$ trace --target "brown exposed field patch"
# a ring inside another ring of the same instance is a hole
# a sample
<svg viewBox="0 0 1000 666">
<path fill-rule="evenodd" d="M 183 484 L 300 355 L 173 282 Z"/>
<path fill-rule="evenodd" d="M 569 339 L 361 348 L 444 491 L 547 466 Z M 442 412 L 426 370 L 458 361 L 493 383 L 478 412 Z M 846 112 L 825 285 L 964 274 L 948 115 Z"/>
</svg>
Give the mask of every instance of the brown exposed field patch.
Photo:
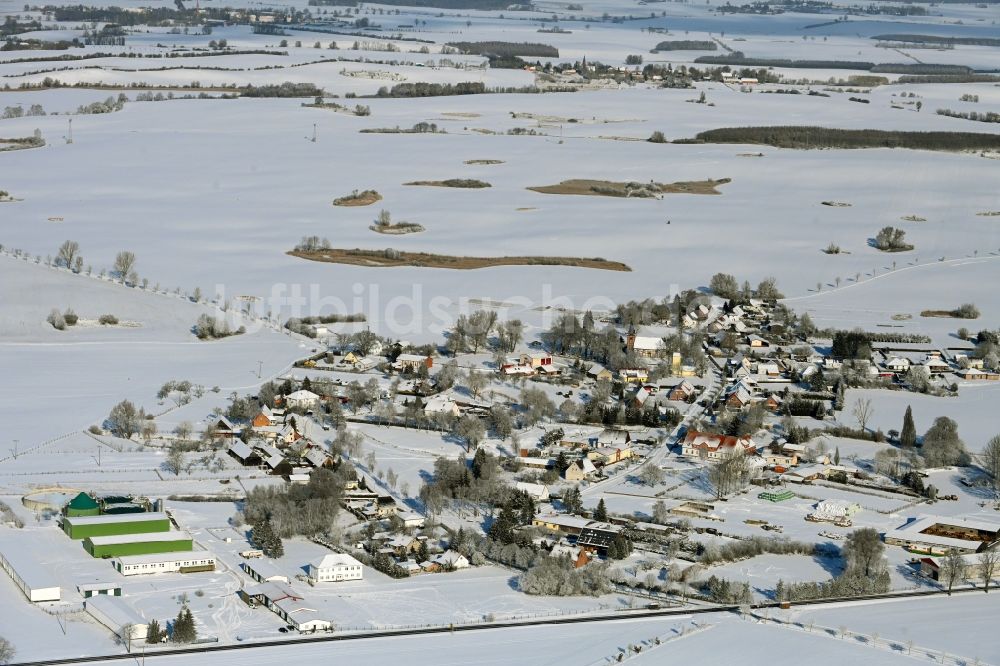
<svg viewBox="0 0 1000 666">
<path fill-rule="evenodd" d="M 632 269 L 624 263 L 597 258 L 534 256 L 475 257 L 386 250 L 338 249 L 325 249 L 312 251 L 288 251 L 289 255 L 313 261 L 334 263 L 370 267 L 422 267 L 467 270 L 500 266 L 521 266 L 525 265 L 552 266 L 565 266 L 628 272 Z"/>
<path fill-rule="evenodd" d="M 403 235 L 413 233 L 425 232 L 425 228 L 420 224 L 408 222 L 400 222 L 386 225 L 374 224 L 369 227 L 373 231 L 384 234 L 391 235 Z"/>
<path fill-rule="evenodd" d="M 732 181 L 728 177 L 719 180 L 683 181 L 671 183 L 658 183 L 618 182 L 601 180 L 579 179 L 566 180 L 555 185 L 527 187 L 532 191 L 548 194 L 605 196 L 627 198 L 656 198 L 661 195 L 678 193 L 715 195 L 722 194 L 715 188 Z"/>
<path fill-rule="evenodd" d="M 502 160 L 494 159 L 472 159 L 468 160 L 464 160 L 464 164 L 469 165 L 496 165 L 506 163 Z"/>
<path fill-rule="evenodd" d="M 404 183 L 404 185 L 411 186 L 427 186 L 456 188 L 473 189 L 490 188 L 491 184 L 484 181 L 473 179 L 448 179 L 437 181 L 415 181 Z"/>
<path fill-rule="evenodd" d="M 355 191 L 351 194 L 343 197 L 338 198 L 333 201 L 333 205 L 338 206 L 365 206 L 373 204 L 381 200 L 382 196 L 375 190 L 366 190 L 361 192 Z"/>
</svg>

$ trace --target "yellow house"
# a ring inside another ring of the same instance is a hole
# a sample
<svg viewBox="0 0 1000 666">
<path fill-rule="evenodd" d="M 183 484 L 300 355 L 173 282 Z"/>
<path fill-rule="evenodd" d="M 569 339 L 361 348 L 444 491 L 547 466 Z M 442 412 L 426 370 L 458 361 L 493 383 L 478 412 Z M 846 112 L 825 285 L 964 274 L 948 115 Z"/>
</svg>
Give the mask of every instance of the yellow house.
<svg viewBox="0 0 1000 666">
<path fill-rule="evenodd" d="M 627 384 L 634 383 L 645 383 L 648 379 L 648 371 L 643 368 L 628 368 L 619 370 L 619 380 Z"/>
<path fill-rule="evenodd" d="M 343 357 L 343 362 L 353 365 L 359 362 L 362 357 L 356 354 L 352 350 Z"/>
</svg>

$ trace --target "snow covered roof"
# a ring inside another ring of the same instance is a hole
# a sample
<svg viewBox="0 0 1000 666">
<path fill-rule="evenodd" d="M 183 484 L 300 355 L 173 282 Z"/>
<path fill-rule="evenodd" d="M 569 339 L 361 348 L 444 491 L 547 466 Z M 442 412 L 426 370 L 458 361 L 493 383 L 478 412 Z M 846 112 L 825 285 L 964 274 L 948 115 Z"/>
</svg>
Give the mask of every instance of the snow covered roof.
<svg viewBox="0 0 1000 666">
<path fill-rule="evenodd" d="M 976 518 L 947 517 L 932 515 L 923 515 L 895 529 L 885 531 L 885 540 L 910 541 L 936 545 L 945 548 L 966 549 L 978 547 L 979 541 L 926 533 L 927 530 L 937 525 L 973 531 L 993 533 L 993 540 L 1000 538 L 1000 523 L 985 519 Z"/>
<path fill-rule="evenodd" d="M 253 450 L 245 443 L 239 440 L 237 440 L 227 448 L 230 453 L 239 458 L 245 460 L 253 454 Z"/>
<path fill-rule="evenodd" d="M 21 580 L 31 589 L 38 590 L 52 588 L 59 588 L 59 583 L 52 577 L 50 569 L 46 566 L 40 563 L 37 554 L 8 544 L 0 555 L 0 563 L 4 563 L 6 568 L 13 569 Z"/>
<path fill-rule="evenodd" d="M 396 361 L 402 363 L 421 363 L 425 362 L 428 357 L 424 355 L 406 353 L 402 353 L 397 357 Z"/>
<path fill-rule="evenodd" d="M 109 595 L 96 595 L 85 600 L 85 606 L 96 610 L 115 626 L 111 629 L 119 629 L 127 625 L 145 625 L 147 622 L 144 616 L 129 603 L 120 597 Z"/>
<path fill-rule="evenodd" d="M 147 564 L 154 564 L 188 560 L 195 559 L 210 559 L 214 560 L 215 556 L 210 552 L 206 551 L 183 551 L 179 552 L 158 553 L 145 555 L 122 556 L 114 559 L 124 565 Z"/>
<path fill-rule="evenodd" d="M 307 390 L 298 390 L 284 397 L 286 401 L 299 402 L 314 402 L 319 399 L 319 395 Z"/>
<path fill-rule="evenodd" d="M 329 458 L 329 454 L 318 448 L 311 448 L 305 453 L 304 458 L 317 467 L 323 466 Z"/>
<path fill-rule="evenodd" d="M 168 520 L 166 514 L 161 512 L 149 512 L 145 513 L 119 514 L 108 514 L 97 516 L 75 517 L 67 516 L 63 520 L 75 526 L 125 523 Z"/>
<path fill-rule="evenodd" d="M 317 569 L 321 569 L 344 566 L 361 565 L 359 561 L 349 555 L 341 553 L 329 553 L 310 562 L 310 566 Z"/>
<path fill-rule="evenodd" d="M 665 344 L 662 338 L 647 336 L 635 336 L 633 344 L 633 349 L 644 351 L 658 351 L 665 348 Z"/>
<path fill-rule="evenodd" d="M 109 545 L 131 543 L 160 542 L 169 542 L 183 540 L 190 540 L 191 536 L 188 533 L 181 531 L 149 533 L 103 536 L 94 536 L 86 538 L 94 545 Z"/>
</svg>

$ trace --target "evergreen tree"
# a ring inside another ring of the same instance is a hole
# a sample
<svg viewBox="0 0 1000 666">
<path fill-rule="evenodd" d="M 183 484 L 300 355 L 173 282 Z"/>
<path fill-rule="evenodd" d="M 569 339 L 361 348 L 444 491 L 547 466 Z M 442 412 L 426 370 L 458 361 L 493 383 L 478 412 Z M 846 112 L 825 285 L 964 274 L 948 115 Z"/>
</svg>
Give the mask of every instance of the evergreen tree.
<svg viewBox="0 0 1000 666">
<path fill-rule="evenodd" d="M 266 551 L 270 546 L 273 534 L 273 529 L 269 520 L 266 518 L 253 525 L 250 535 L 250 541 L 259 549 Z"/>
<path fill-rule="evenodd" d="M 197 639 L 197 633 L 192 613 L 188 607 L 184 606 L 180 610 L 173 624 L 172 637 L 173 641 L 179 643 L 190 643 Z"/>
<path fill-rule="evenodd" d="M 274 530 L 269 518 L 265 518 L 253 526 L 250 539 L 268 558 L 280 558 L 284 554 L 282 541 L 280 537 Z"/>
<path fill-rule="evenodd" d="M 269 553 L 265 553 L 272 558 L 280 558 L 284 555 L 283 542 L 279 535 L 272 532 L 272 538 L 270 544 Z"/>
<path fill-rule="evenodd" d="M 908 406 L 904 415 L 903 425 L 900 435 L 900 442 L 901 446 L 908 448 L 915 446 L 916 442 L 916 432 L 912 412 L 912 407 Z"/>
<path fill-rule="evenodd" d="M 416 555 L 417 562 L 423 562 L 429 559 L 429 555 L 428 548 L 426 540 L 422 540 L 419 545 Z"/>
<path fill-rule="evenodd" d="M 492 524 L 489 531 L 489 537 L 496 541 L 504 544 L 508 544 L 514 542 L 514 530 L 517 526 L 517 517 L 510 503 L 503 506 L 499 514 Z"/>
<path fill-rule="evenodd" d="M 834 464 L 836 465 L 840 465 L 840 455 L 839 446 L 835 448 L 834 459 Z"/>
<path fill-rule="evenodd" d="M 162 641 L 163 631 L 156 619 L 152 619 L 147 626 L 147 631 L 146 642 L 149 644 L 156 644 Z"/>
<path fill-rule="evenodd" d="M 582 507 L 582 500 L 579 488 L 574 486 L 565 491 L 563 498 L 563 504 L 568 512 L 574 514 L 579 512 Z"/>
<path fill-rule="evenodd" d="M 592 518 L 596 521 L 606 522 L 608 519 L 608 515 L 605 503 L 603 497 L 599 502 L 595 510 Z"/>
</svg>

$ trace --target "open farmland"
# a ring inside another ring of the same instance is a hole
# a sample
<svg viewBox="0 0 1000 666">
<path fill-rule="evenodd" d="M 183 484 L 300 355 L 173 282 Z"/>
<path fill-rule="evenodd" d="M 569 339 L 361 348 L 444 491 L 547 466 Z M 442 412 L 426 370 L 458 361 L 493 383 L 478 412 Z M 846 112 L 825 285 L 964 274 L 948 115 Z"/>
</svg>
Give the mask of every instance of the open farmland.
<svg viewBox="0 0 1000 666">
<path fill-rule="evenodd" d="M 83 4 L 61 0 L 43 5 L 0 3 L 0 503 L 0 663 L 141 658 L 165 664 L 361 661 L 367 663 L 659 664 L 672 661 L 889 664 L 913 660 L 965 666 L 1000 662 L 990 631 L 1000 582 L 1000 384 L 1000 55 L 998 3 L 704 3 L 598 0 L 571 3 L 423 0 L 344 4 L 319 0 Z"/>
</svg>

